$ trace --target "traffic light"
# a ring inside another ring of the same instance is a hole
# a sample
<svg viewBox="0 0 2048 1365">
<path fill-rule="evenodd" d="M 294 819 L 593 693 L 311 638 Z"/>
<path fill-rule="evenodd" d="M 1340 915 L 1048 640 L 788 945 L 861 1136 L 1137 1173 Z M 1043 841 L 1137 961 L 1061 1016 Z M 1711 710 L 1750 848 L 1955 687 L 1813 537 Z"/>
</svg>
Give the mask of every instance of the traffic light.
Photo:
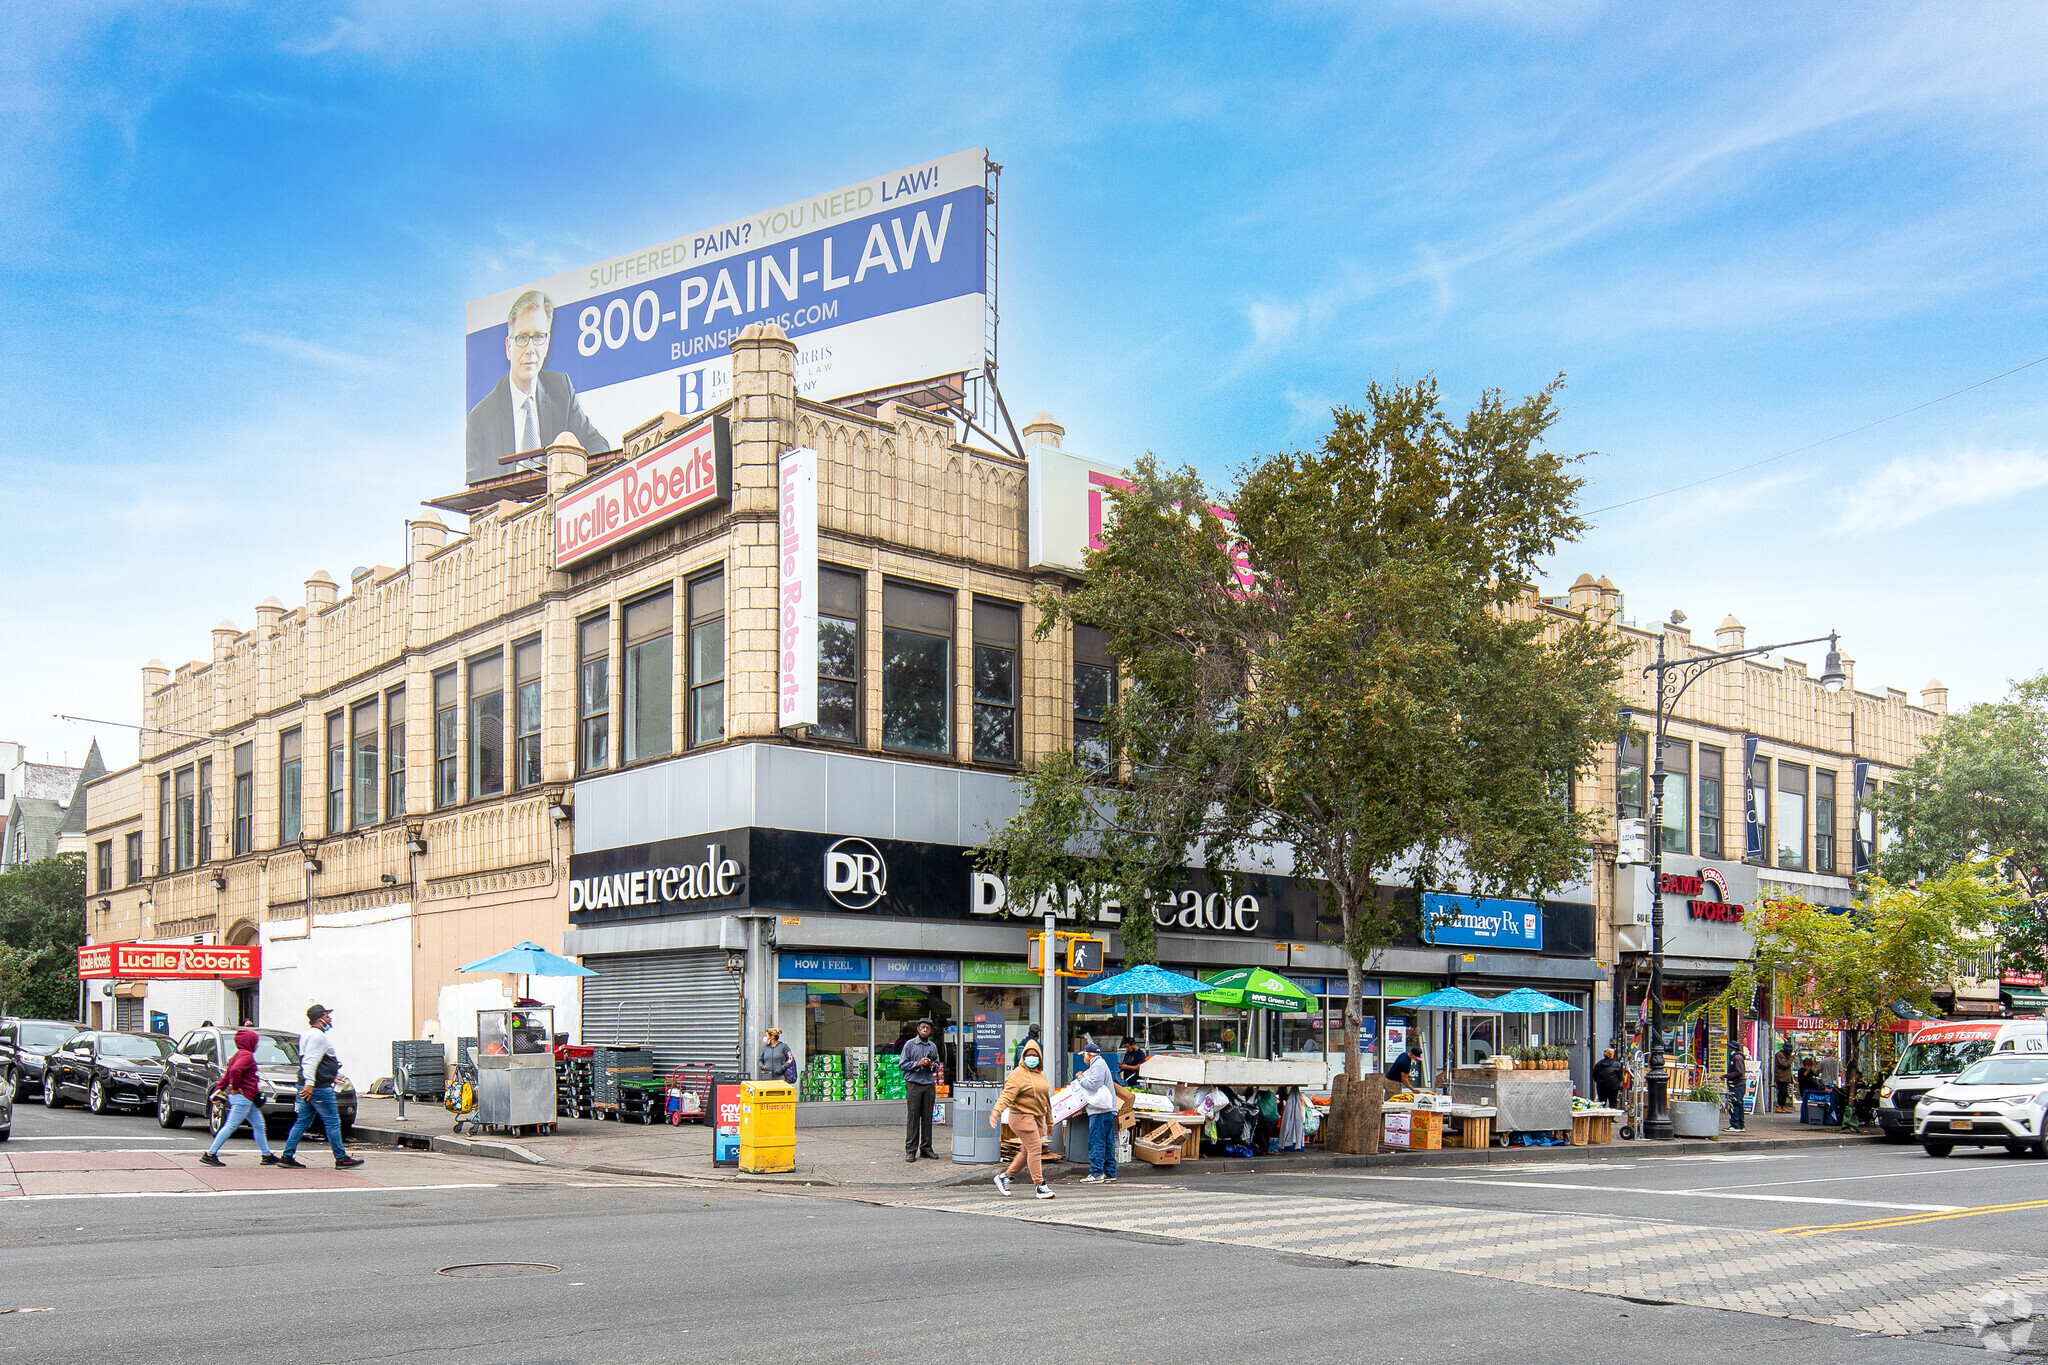
<svg viewBox="0 0 2048 1365">
<path fill-rule="evenodd" d="M 1074 976 L 1092 976 L 1102 971 L 1103 963 L 1104 944 L 1102 940 L 1091 938 L 1074 938 L 1067 941 L 1067 961 L 1063 974 Z"/>
</svg>

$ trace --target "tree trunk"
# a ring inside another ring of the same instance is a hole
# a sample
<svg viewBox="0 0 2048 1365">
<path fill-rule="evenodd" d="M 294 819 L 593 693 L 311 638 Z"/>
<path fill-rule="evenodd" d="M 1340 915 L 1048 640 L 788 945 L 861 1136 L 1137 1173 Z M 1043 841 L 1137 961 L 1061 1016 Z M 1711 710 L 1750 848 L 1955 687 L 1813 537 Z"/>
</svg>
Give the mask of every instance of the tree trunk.
<svg viewBox="0 0 2048 1365">
<path fill-rule="evenodd" d="M 1341 1074 L 1333 1082 L 1330 1122 L 1331 1130 L 1326 1140 L 1326 1149 L 1347 1154 L 1376 1155 L 1379 1150 L 1382 1127 L 1382 1108 L 1385 1080 L 1377 1075 L 1356 1079 Z"/>
</svg>

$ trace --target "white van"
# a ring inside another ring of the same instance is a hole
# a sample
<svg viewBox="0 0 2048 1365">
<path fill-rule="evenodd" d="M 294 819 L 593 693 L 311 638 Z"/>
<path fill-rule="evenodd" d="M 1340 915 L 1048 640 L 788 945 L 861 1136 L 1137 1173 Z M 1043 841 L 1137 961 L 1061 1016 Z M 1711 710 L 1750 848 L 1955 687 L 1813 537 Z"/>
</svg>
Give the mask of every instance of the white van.
<svg viewBox="0 0 2048 1365">
<path fill-rule="evenodd" d="M 1881 1085 L 1877 1120 L 1888 1140 L 1905 1141 L 1915 1134 L 1914 1108 L 1929 1090 L 1956 1077 L 1969 1066 L 1987 1056 L 2004 1051 L 2048 1052 L 2048 1020 L 2036 1018 L 2015 1020 L 1933 1021 L 1920 1025 L 1901 1049 L 1893 1074 Z"/>
</svg>

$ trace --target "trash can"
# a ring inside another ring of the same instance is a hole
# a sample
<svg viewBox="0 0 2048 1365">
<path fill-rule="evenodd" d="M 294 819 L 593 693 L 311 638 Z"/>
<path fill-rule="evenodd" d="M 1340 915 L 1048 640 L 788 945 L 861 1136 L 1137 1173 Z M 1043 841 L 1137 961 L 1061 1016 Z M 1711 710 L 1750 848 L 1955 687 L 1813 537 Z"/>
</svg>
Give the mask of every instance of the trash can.
<svg viewBox="0 0 2048 1365">
<path fill-rule="evenodd" d="M 783 1081 L 747 1081 L 741 1088 L 739 1127 L 739 1170 L 748 1173 L 775 1173 L 794 1171 L 794 1121 L 795 1087 Z"/>
<path fill-rule="evenodd" d="M 994 1164 L 1000 1160 L 1000 1133 L 989 1125 L 989 1118 L 1002 1087 L 992 1084 L 967 1082 L 953 1084 L 953 1160 L 959 1164 Z"/>
</svg>

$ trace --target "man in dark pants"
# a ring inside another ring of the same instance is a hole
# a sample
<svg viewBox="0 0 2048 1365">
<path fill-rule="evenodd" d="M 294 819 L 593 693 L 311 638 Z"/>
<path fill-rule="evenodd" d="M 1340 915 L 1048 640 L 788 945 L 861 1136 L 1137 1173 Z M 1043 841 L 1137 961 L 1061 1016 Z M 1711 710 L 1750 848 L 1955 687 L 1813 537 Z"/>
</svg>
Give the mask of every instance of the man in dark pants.
<svg viewBox="0 0 2048 1365">
<path fill-rule="evenodd" d="M 907 1108 L 905 1139 L 907 1162 L 913 1162 L 920 1157 L 937 1158 L 933 1146 L 933 1110 L 936 1086 L 943 1073 L 938 1046 L 933 1040 L 933 1026 L 929 1019 L 918 1021 L 915 1036 L 905 1042 L 899 1055 L 904 1076 Z"/>
<path fill-rule="evenodd" d="M 1745 1051 L 1739 1043 L 1731 1041 L 1729 1046 L 1726 1076 L 1728 1096 L 1730 1103 L 1730 1129 L 1738 1132 L 1745 1128 L 1746 1109 L 1745 1100 L 1747 1076 L 1747 1061 Z"/>
</svg>

